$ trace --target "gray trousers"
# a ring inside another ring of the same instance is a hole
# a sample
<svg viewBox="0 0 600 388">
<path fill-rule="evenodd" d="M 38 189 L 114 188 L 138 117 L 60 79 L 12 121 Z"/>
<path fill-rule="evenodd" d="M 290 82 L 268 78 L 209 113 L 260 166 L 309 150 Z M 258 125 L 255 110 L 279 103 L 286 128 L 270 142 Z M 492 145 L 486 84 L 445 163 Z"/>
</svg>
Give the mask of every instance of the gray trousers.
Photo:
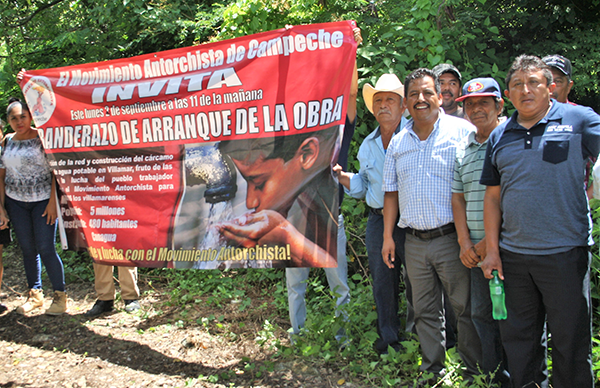
<svg viewBox="0 0 600 388">
<path fill-rule="evenodd" d="M 422 361 L 421 370 L 427 371 L 439 375 L 444 372 L 445 358 L 445 325 L 443 293 L 444 288 L 457 318 L 458 340 L 458 351 L 466 367 L 466 378 L 479 374 L 477 368 L 477 364 L 481 358 L 481 345 L 478 335 L 471 319 L 470 294 L 470 271 L 461 262 L 459 258 L 460 249 L 456 232 L 429 240 L 420 239 L 407 233 L 405 247 L 406 265 L 410 282 L 412 286 L 413 304 L 415 312 L 415 323 L 422 351 Z"/>
</svg>

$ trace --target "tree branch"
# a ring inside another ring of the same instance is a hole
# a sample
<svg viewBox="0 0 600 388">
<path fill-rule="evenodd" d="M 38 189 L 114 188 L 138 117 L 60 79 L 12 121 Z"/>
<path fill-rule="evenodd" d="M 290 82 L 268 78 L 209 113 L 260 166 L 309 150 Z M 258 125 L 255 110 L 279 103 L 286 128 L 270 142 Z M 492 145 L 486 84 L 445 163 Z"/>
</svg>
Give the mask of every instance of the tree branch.
<svg viewBox="0 0 600 388">
<path fill-rule="evenodd" d="M 51 2 L 40 6 L 33 12 L 28 16 L 20 19 L 14 24 L 7 24 L 7 26 L 11 28 L 15 28 L 24 26 L 39 13 L 65 0 L 55 0 Z"/>
</svg>

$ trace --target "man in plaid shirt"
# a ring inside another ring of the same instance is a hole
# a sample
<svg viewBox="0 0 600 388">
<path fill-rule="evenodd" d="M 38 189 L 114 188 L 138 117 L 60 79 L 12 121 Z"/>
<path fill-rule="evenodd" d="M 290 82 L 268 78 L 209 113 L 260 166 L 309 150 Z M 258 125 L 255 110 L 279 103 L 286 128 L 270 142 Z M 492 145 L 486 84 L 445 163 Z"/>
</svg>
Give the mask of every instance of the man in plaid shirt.
<svg viewBox="0 0 600 388">
<path fill-rule="evenodd" d="M 442 99 L 439 81 L 436 75 L 430 69 L 417 69 L 405 79 L 405 103 L 413 119 L 392 139 L 387 152 L 384 168 L 384 240 L 382 254 L 389 267 L 394 265 L 394 244 L 392 232 L 399 211 L 400 217 L 398 226 L 406 229 L 405 255 L 408 274 L 413 290 L 413 300 L 416 327 L 422 350 L 422 370 L 432 373 L 434 377 L 425 383 L 434 383 L 445 374 L 445 324 L 442 292 L 446 291 L 458 320 L 458 351 L 466 367 L 465 379 L 470 381 L 478 374 L 477 363 L 481 357 L 480 341 L 471 319 L 470 302 L 470 274 L 459 258 L 460 249 L 453 220 L 451 201 L 451 187 L 457 146 L 466 135 L 476 129 L 468 121 L 445 114 L 440 107 Z"/>
</svg>

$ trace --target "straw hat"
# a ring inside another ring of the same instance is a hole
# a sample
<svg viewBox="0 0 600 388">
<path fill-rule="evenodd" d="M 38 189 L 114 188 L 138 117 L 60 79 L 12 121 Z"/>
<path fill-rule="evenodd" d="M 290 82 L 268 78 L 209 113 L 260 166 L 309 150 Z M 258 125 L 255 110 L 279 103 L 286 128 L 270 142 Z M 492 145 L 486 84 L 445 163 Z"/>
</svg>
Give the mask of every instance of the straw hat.
<svg viewBox="0 0 600 388">
<path fill-rule="evenodd" d="M 363 97 L 366 105 L 369 111 L 373 114 L 373 97 L 376 93 L 381 92 L 390 92 L 398 94 L 402 98 L 404 98 L 404 87 L 396 75 L 392 74 L 383 74 L 378 80 L 374 88 L 371 84 L 366 84 L 363 88 Z"/>
</svg>

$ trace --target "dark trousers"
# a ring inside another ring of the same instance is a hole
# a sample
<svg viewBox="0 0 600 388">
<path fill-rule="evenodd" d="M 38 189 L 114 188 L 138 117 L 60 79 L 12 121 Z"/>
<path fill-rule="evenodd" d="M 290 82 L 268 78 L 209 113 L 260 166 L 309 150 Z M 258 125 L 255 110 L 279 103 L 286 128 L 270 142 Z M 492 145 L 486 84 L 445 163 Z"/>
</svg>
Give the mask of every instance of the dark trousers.
<svg viewBox="0 0 600 388">
<path fill-rule="evenodd" d="M 471 269 L 471 317 L 480 339 L 482 350 L 482 355 L 480 365 L 482 371 L 486 374 L 494 373 L 494 377 L 493 381 L 499 384 L 503 388 L 509 388 L 509 376 L 506 368 L 507 364 L 506 357 L 502 344 L 498 320 L 493 320 L 492 311 L 492 304 L 490 295 L 489 282 L 484 276 L 481 268 L 476 267 Z"/>
<path fill-rule="evenodd" d="M 400 321 L 399 316 L 399 284 L 405 262 L 404 253 L 405 231 L 395 226 L 393 235 L 396 247 L 395 256 L 396 260 L 394 269 L 388 268 L 384 262 L 381 254 L 383 241 L 383 232 L 384 228 L 382 215 L 369 212 L 366 231 L 366 246 L 368 254 L 369 265 L 373 286 L 373 294 L 378 316 L 377 325 L 380 338 L 375 345 L 378 352 L 383 353 L 387 352 L 388 346 L 398 347 L 399 342 Z M 412 297 L 410 284 L 406 275 L 404 276 L 408 309 L 407 314 L 406 330 L 411 331 L 414 325 L 413 311 L 411 304 Z"/>
<path fill-rule="evenodd" d="M 501 336 L 508 360 L 508 367 L 513 387 L 548 387 L 546 321 L 548 330 L 551 334 L 553 374 L 553 388 L 576 388 L 594 387 L 591 359 L 591 304 L 589 275 L 590 255 L 586 247 L 577 247 L 565 252 L 548 255 L 525 255 L 501 250 L 508 317 L 506 321 L 500 321 Z"/>
</svg>

